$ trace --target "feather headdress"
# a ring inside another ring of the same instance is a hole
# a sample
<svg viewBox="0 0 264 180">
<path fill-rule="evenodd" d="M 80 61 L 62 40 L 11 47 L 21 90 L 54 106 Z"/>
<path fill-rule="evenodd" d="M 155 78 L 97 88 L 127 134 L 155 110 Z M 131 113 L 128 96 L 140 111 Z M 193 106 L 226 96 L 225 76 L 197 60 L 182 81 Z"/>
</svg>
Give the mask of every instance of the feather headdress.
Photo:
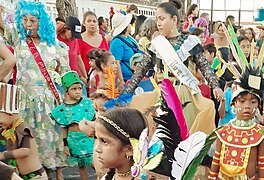
<svg viewBox="0 0 264 180">
<path fill-rule="evenodd" d="M 245 71 L 242 75 L 241 78 L 236 81 L 235 80 L 235 84 L 233 88 L 233 94 L 232 101 L 234 101 L 239 95 L 241 93 L 246 91 L 257 96 L 261 102 L 261 100 L 264 92 L 264 80 L 262 71 L 258 67 L 257 69 L 249 67 L 247 67 L 246 66 Z"/>
</svg>

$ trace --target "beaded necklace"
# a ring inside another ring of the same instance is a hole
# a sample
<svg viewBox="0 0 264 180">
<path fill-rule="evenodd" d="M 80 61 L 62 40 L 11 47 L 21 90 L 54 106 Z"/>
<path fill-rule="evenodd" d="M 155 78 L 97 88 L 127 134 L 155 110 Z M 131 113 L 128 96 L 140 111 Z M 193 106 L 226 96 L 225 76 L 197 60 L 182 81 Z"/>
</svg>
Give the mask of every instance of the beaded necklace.
<svg viewBox="0 0 264 180">
<path fill-rule="evenodd" d="M 239 127 L 249 127 L 253 125 L 255 121 L 255 118 L 248 120 L 240 120 L 236 119 L 234 122 L 235 125 Z"/>
</svg>

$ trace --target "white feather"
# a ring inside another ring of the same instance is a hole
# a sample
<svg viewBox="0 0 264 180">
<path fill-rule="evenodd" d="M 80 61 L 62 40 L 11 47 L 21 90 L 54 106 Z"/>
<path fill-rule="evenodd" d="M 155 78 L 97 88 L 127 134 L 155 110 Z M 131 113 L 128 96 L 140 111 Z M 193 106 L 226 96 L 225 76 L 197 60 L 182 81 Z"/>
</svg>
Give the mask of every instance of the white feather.
<svg viewBox="0 0 264 180">
<path fill-rule="evenodd" d="M 185 170 L 193 159 L 198 156 L 205 143 L 206 137 L 208 136 L 204 133 L 199 131 L 197 132 L 196 132 L 190 136 L 184 141 L 181 142 L 178 146 L 174 153 L 175 161 L 173 161 L 172 166 L 172 171 L 171 173 L 173 177 L 177 180 L 180 180 L 185 171 Z"/>
</svg>

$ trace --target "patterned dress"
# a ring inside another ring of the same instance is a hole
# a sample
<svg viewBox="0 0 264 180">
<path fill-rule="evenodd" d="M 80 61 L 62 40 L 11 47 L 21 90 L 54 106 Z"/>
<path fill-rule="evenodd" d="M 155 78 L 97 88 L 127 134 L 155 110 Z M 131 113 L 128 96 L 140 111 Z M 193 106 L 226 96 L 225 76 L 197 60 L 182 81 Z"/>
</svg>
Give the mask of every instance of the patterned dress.
<svg viewBox="0 0 264 180">
<path fill-rule="evenodd" d="M 41 72 L 38 67 L 33 56 L 30 51 L 26 42 L 21 40 L 20 42 L 15 48 L 15 52 L 17 60 L 17 85 L 22 89 L 21 106 L 21 116 L 37 133 L 36 142 L 37 144 L 41 162 L 46 168 L 53 169 L 57 167 L 62 167 L 66 165 L 65 160 L 66 158 L 63 151 L 63 147 L 62 134 L 59 125 L 49 117 L 49 113 L 56 107 L 56 102 L 54 96 Z M 70 70 L 68 64 L 68 52 L 59 45 L 49 47 L 46 43 L 39 43 L 36 47 L 41 56 L 44 63 L 45 63 L 46 67 L 55 83 L 60 83 L 60 75 L 61 75 Z"/>
<path fill-rule="evenodd" d="M 82 99 L 82 97 L 79 101 L 73 104 L 68 104 L 64 103 L 54 109 L 50 115 L 52 119 L 54 119 L 57 123 L 66 128 L 70 126 L 71 124 L 76 123 L 78 124 L 81 120 L 85 119 L 91 121 L 95 119 L 95 111 L 93 105 L 92 100 L 88 99 Z M 75 132 L 68 130 L 67 139 L 68 143 L 68 147 L 70 152 L 69 164 L 73 164 L 77 162 L 79 167 L 91 165 L 92 161 L 93 148 L 94 144 L 94 138 L 90 138 L 86 136 L 83 132 Z"/>
</svg>

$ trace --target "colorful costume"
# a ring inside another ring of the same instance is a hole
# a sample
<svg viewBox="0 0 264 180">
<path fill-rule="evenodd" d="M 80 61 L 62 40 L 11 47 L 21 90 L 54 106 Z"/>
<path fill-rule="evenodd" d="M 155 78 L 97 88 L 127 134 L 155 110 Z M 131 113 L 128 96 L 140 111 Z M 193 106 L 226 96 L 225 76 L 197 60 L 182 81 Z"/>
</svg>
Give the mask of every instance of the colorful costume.
<svg viewBox="0 0 264 180">
<path fill-rule="evenodd" d="M 95 120 L 95 112 L 92 101 L 93 100 L 80 98 L 80 100 L 73 104 L 69 104 L 63 103 L 59 106 L 58 106 L 51 112 L 50 117 L 54 120 L 60 125 L 66 128 L 75 123 L 78 124 L 80 121 L 85 119 L 91 121 Z M 70 156 L 69 163 L 72 164 L 77 161 L 79 167 L 91 165 L 92 161 L 92 156 L 94 143 L 94 139 L 88 137 L 82 132 L 76 132 L 68 130 L 67 138 L 68 146 L 70 152 Z M 62 84 L 66 92 L 72 84 L 77 83 L 82 84 L 76 72 L 69 72 L 63 76 L 62 80 Z"/>
<path fill-rule="evenodd" d="M 251 147 L 258 146 L 264 138 L 264 127 L 261 125 L 255 123 L 255 119 L 249 120 L 252 125 L 247 127 L 243 127 L 237 126 L 232 123 L 226 125 L 220 129 L 216 131 L 218 137 L 222 144 L 219 163 L 220 163 L 219 177 L 223 179 L 228 179 L 232 177 L 234 179 L 242 178 L 247 179 L 246 170 L 247 166 L 249 162 L 249 156 Z"/>
<path fill-rule="evenodd" d="M 65 156 L 63 152 L 63 147 L 61 131 L 59 125 L 50 119 L 49 114 L 56 106 L 55 98 L 46 80 L 42 74 L 32 54 L 26 41 L 27 39 L 26 31 L 22 24 L 22 16 L 26 14 L 32 14 L 39 18 L 39 28 L 38 33 L 40 37 L 40 43 L 35 45 L 53 82 L 60 84 L 60 75 L 71 69 L 68 67 L 68 55 L 67 50 L 58 45 L 55 39 L 55 28 L 50 18 L 46 12 L 44 5 L 40 2 L 36 2 L 28 1 L 30 2 L 20 1 L 16 10 L 16 26 L 19 30 L 11 31 L 10 26 L 6 26 L 7 30 L 6 33 L 9 41 L 15 48 L 15 52 L 17 60 L 17 84 L 21 89 L 24 92 L 21 98 L 21 116 L 37 133 L 36 141 L 37 143 L 41 161 L 44 166 L 50 169 L 56 169 L 56 167 L 61 167 L 65 166 Z"/>
<path fill-rule="evenodd" d="M 24 165 L 22 162 L 23 160 L 28 161 L 30 160 L 24 158 L 30 157 L 30 155 L 38 157 L 37 148 L 35 138 L 37 136 L 36 132 L 27 125 L 22 118 L 19 118 L 13 122 L 10 127 L 6 127 L 2 129 L 0 129 L 0 133 L 3 137 L 5 139 L 6 149 L 3 153 L 4 159 L 5 160 L 15 159 L 13 152 L 14 151 L 21 148 L 27 148 L 30 154 L 26 157 L 20 159 L 16 159 L 19 172 L 21 172 L 22 168 L 25 172 L 25 168 L 20 167 Z M 8 113 L 13 114 L 18 114 L 20 106 L 19 105 L 20 93 L 20 89 L 16 86 L 11 85 L 2 83 L 0 83 L 0 91 L 1 97 L 0 112 Z M 43 179 L 48 178 L 45 171 L 41 164 L 35 164 L 34 168 L 38 170 L 24 174 L 18 174 L 24 179 L 38 179 L 40 175 Z"/>
<path fill-rule="evenodd" d="M 257 163 L 258 171 L 258 179 L 263 179 L 262 174 L 263 174 L 264 166 L 263 150 L 258 147 L 263 147 L 264 131 L 264 126 L 257 124 L 255 118 L 249 119 L 240 120 L 236 118 L 232 121 L 226 125 L 222 127 L 216 131 L 218 138 L 221 143 L 216 150 L 213 160 L 210 174 L 208 179 L 218 179 L 243 180 L 251 179 L 254 180 L 256 179 L 255 174 L 257 173 L 255 168 Z M 236 91 L 233 92 L 232 101 L 234 103 L 238 97 L 246 94 L 250 94 L 256 96 L 258 100 L 258 103 L 261 103 L 264 87 L 264 82 L 262 74 L 259 70 L 252 69 L 245 66 L 245 70 L 242 75 L 240 79 L 236 81 L 236 87 L 232 88 Z M 252 109 L 254 115 L 258 116 L 258 113 L 254 114 L 258 110 Z M 243 102 L 243 100 L 238 100 L 239 102 Z M 246 109 L 246 107 L 240 106 Z"/>
</svg>

